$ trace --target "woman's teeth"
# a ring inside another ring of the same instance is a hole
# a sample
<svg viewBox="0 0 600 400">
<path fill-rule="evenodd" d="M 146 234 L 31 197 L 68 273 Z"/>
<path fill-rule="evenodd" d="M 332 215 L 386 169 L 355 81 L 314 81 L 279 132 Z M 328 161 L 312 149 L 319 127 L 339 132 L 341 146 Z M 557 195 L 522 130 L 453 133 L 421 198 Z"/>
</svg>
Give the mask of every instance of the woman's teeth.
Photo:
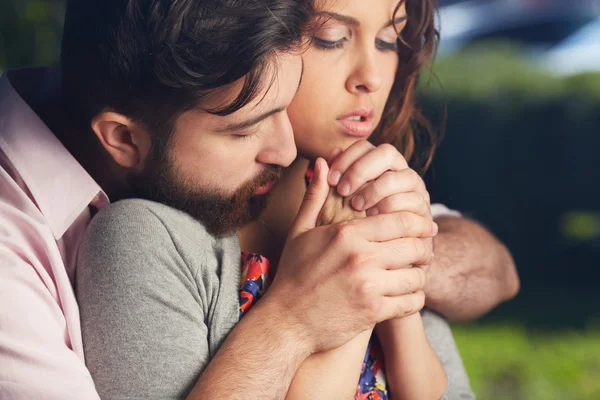
<svg viewBox="0 0 600 400">
<path fill-rule="evenodd" d="M 361 121 L 362 119 L 362 117 L 360 116 L 351 116 L 353 117 L 348 117 L 347 120 L 356 121 Z"/>
</svg>

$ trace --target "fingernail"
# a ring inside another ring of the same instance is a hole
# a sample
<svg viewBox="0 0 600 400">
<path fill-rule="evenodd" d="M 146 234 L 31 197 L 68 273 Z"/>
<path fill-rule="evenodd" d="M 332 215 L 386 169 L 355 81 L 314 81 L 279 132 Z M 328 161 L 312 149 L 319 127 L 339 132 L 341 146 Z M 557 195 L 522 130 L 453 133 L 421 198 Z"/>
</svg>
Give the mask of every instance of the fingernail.
<svg viewBox="0 0 600 400">
<path fill-rule="evenodd" d="M 363 196 L 355 196 L 352 200 L 352 204 L 355 209 L 360 211 L 362 210 L 365 203 L 365 200 Z"/>
<path fill-rule="evenodd" d="M 368 216 L 375 216 L 379 214 L 380 212 L 378 208 L 376 207 L 372 207 L 374 208 L 369 209 L 367 213 Z"/>
<path fill-rule="evenodd" d="M 350 192 L 350 185 L 347 181 L 343 181 L 343 182 L 339 184 L 338 189 L 338 193 L 342 196 L 347 196 Z"/>
<path fill-rule="evenodd" d="M 341 177 L 341 173 L 338 171 L 332 171 L 330 175 L 330 183 L 335 186 L 336 185 L 337 185 Z"/>
<path fill-rule="evenodd" d="M 432 236 L 438 235 L 437 234 L 439 230 L 439 228 L 437 224 L 438 223 L 433 222 L 432 227 Z"/>
</svg>

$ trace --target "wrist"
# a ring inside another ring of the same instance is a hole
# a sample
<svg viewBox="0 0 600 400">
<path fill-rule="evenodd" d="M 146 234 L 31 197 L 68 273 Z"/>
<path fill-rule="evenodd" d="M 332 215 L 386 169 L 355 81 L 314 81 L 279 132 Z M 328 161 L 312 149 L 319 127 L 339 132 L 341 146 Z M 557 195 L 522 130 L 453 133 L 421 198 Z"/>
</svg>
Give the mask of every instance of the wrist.
<svg viewBox="0 0 600 400">
<path fill-rule="evenodd" d="M 311 337 L 310 332 L 295 315 L 293 311 L 288 309 L 283 304 L 277 297 L 274 292 L 267 291 L 256 305 L 250 310 L 249 315 L 253 312 L 261 314 L 260 319 L 256 322 L 267 329 L 269 334 L 267 337 L 273 338 L 272 346 L 283 346 L 286 348 L 294 349 L 294 354 L 289 356 L 296 356 L 302 361 L 315 352 L 315 341 Z"/>
<path fill-rule="evenodd" d="M 401 341 L 408 337 L 406 336 L 413 332 L 422 330 L 422 321 L 420 312 L 417 312 L 401 318 L 396 318 L 384 321 L 376 325 L 375 331 L 382 345 L 396 346 Z"/>
<path fill-rule="evenodd" d="M 427 303 L 431 300 L 436 298 L 436 294 L 438 294 L 439 290 L 435 290 L 441 277 L 441 271 L 440 269 L 441 265 L 439 260 L 435 253 L 436 247 L 436 241 L 437 237 L 434 236 L 432 244 L 434 256 L 431 261 L 426 267 L 427 277 L 427 281 L 423 289 Z"/>
</svg>

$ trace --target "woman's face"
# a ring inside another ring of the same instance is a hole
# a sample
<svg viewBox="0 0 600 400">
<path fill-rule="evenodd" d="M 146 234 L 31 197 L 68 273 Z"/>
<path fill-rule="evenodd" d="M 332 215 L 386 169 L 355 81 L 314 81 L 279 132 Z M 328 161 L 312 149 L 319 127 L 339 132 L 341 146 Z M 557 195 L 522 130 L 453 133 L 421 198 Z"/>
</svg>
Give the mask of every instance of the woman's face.
<svg viewBox="0 0 600 400">
<path fill-rule="evenodd" d="M 299 155 L 311 159 L 326 157 L 337 147 L 346 148 L 359 139 L 369 138 L 381 119 L 386 102 L 393 84 L 398 63 L 396 30 L 401 32 L 406 23 L 406 13 L 404 5 L 394 14 L 399 0 L 328 0 L 321 4 L 317 18 L 324 22 L 316 33 L 311 46 L 304 54 L 304 75 L 299 91 L 290 105 L 288 111 L 293 128 Z"/>
</svg>

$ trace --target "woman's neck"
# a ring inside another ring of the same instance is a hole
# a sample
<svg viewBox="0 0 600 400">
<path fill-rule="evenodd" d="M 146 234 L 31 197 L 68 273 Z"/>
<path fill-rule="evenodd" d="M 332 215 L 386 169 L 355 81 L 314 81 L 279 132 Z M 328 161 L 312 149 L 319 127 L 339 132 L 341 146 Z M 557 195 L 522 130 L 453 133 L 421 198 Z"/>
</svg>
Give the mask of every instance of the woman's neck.
<svg viewBox="0 0 600 400">
<path fill-rule="evenodd" d="M 308 160 L 298 157 L 286 171 L 278 183 L 270 192 L 267 199 L 267 205 L 261 214 L 259 220 L 248 224 L 238 231 L 238 235 L 242 251 L 262 254 L 270 260 L 272 264 L 277 264 L 291 226 L 296 217 L 306 190 L 305 174 L 309 164 Z"/>
</svg>

